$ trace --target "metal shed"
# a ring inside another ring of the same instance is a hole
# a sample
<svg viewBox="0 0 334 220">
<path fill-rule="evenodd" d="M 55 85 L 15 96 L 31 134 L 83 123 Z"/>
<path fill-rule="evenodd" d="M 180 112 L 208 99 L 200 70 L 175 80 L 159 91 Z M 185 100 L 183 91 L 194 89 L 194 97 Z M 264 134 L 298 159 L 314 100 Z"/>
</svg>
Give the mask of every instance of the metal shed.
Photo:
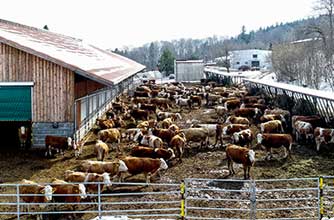
<svg viewBox="0 0 334 220">
<path fill-rule="evenodd" d="M 203 60 L 175 60 L 174 65 L 174 72 L 176 75 L 176 81 L 183 82 L 200 81 L 203 77 L 204 79 L 204 64 Z"/>
</svg>

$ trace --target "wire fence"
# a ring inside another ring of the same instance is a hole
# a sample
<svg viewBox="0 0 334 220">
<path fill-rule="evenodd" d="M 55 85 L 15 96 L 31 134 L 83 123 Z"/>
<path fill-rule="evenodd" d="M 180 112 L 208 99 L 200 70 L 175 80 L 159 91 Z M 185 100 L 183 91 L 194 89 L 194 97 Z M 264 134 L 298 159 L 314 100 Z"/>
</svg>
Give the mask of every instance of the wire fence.
<svg viewBox="0 0 334 220">
<path fill-rule="evenodd" d="M 0 219 L 32 219 L 39 214 L 45 219 L 86 219 L 101 218 L 107 216 L 125 216 L 129 218 L 150 219 L 261 219 L 275 219 L 279 220 L 290 219 L 321 219 L 325 217 L 334 217 L 334 177 L 311 178 L 281 179 L 253 180 L 209 179 L 189 178 L 180 183 L 144 183 L 114 182 L 108 186 L 103 183 L 83 183 L 86 187 L 86 194 L 79 191 L 58 191 L 59 187 L 69 185 L 73 187 L 80 183 L 56 184 L 42 184 L 52 186 L 56 190 L 52 195 L 52 200 L 45 202 L 39 198 L 46 198 L 44 193 L 33 193 L 25 189 L 23 184 L 0 184 Z"/>
</svg>

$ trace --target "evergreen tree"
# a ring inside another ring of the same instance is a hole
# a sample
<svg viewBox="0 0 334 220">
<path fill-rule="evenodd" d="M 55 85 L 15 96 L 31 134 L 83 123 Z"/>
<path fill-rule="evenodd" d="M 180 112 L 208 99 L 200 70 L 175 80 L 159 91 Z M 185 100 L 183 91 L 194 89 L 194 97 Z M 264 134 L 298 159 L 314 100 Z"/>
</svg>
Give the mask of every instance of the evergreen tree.
<svg viewBox="0 0 334 220">
<path fill-rule="evenodd" d="M 158 67 L 159 67 L 159 71 L 164 72 L 168 75 L 174 72 L 174 62 L 175 58 L 174 56 L 169 49 L 165 49 L 162 54 L 159 60 Z"/>
</svg>

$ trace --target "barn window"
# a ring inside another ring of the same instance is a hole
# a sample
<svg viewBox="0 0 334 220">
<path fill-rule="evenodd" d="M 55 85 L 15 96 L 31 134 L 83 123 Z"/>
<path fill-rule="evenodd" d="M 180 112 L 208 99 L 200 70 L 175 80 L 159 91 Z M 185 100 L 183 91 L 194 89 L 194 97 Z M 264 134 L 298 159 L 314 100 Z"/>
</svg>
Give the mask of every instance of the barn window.
<svg viewBox="0 0 334 220">
<path fill-rule="evenodd" d="M 251 57 L 256 58 L 259 56 L 257 54 L 252 54 L 254 55 Z"/>
<path fill-rule="evenodd" d="M 241 64 L 239 63 L 241 62 L 236 62 L 237 65 Z"/>
</svg>

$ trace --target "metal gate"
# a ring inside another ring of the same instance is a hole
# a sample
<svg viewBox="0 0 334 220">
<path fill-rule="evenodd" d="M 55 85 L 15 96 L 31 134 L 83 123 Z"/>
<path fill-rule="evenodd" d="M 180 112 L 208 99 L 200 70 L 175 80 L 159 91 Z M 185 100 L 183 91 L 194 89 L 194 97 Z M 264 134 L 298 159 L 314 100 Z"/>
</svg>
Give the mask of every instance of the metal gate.
<svg viewBox="0 0 334 220">
<path fill-rule="evenodd" d="M 218 179 L 185 179 L 186 191 L 186 200 L 185 205 L 186 219 L 278 219 L 282 220 L 286 219 L 320 219 L 320 201 L 319 178 L 306 178 L 302 179 L 242 180 Z"/>
<path fill-rule="evenodd" d="M 98 192 L 86 194 L 90 199 L 72 203 L 67 202 L 51 201 L 47 203 L 27 203 L 22 200 L 22 196 L 36 196 L 36 194 L 22 194 L 19 184 L 0 184 L 0 219 L 30 219 L 37 214 L 56 219 L 67 219 L 75 215 L 75 219 L 90 219 L 95 217 L 112 216 L 126 216 L 130 218 L 152 219 L 262 219 L 288 220 L 319 219 L 326 217 L 334 217 L 334 177 L 322 177 L 318 178 L 275 179 L 255 180 L 209 179 L 186 179 L 181 183 L 131 183 L 125 182 L 121 183 L 115 182 L 108 188 L 103 187 L 102 183 L 84 183 L 86 184 L 98 184 Z M 37 204 L 45 206 L 28 210 L 27 208 Z M 53 195 L 54 196 L 78 196 L 77 194 Z M 45 194 L 38 194 L 39 197 Z"/>
</svg>

